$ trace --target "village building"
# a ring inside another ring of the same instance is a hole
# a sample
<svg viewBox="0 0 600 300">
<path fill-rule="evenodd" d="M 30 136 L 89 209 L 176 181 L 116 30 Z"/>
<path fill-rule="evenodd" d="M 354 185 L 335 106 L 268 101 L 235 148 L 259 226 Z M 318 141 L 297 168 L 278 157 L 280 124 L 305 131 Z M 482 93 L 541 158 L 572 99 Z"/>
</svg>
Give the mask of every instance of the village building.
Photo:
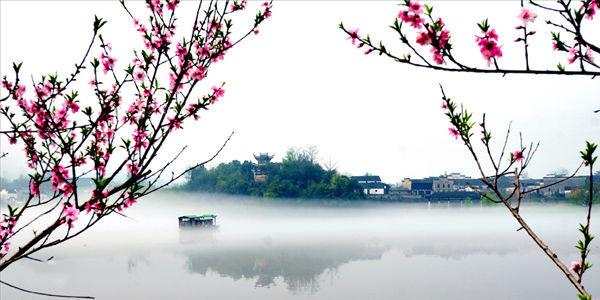
<svg viewBox="0 0 600 300">
<path fill-rule="evenodd" d="M 454 186 L 454 185 L 453 181 L 448 179 L 449 178 L 442 177 L 441 178 L 434 180 L 433 181 L 432 191 L 436 193 L 443 192 L 451 192 L 456 190 Z"/>
<path fill-rule="evenodd" d="M 253 164 L 252 172 L 253 170 L 254 181 L 257 182 L 266 182 L 268 178 L 268 173 L 266 169 L 266 165 L 271 162 L 272 158 L 273 160 L 274 155 L 270 155 L 267 153 L 260 153 L 257 155 L 258 154 L 253 154 L 254 157 L 256 161 L 257 162 Z"/>
<path fill-rule="evenodd" d="M 544 176 L 542 180 L 542 185 L 543 189 L 541 191 L 544 196 L 550 196 L 555 195 L 568 196 L 572 191 L 585 187 L 586 181 L 590 178 L 587 176 L 575 176 L 571 178 L 567 178 L 566 176 L 554 175 Z"/>
<path fill-rule="evenodd" d="M 388 194 L 389 189 L 389 185 L 382 182 L 380 176 L 364 175 L 366 176 L 352 176 L 351 179 L 357 182 L 363 189 L 363 193 L 368 196 L 382 196 Z"/>
<path fill-rule="evenodd" d="M 411 193 L 414 195 L 423 196 L 421 197 L 426 197 L 430 196 L 433 192 L 433 179 L 429 178 L 425 178 L 427 179 L 415 179 L 411 180 Z"/>
</svg>

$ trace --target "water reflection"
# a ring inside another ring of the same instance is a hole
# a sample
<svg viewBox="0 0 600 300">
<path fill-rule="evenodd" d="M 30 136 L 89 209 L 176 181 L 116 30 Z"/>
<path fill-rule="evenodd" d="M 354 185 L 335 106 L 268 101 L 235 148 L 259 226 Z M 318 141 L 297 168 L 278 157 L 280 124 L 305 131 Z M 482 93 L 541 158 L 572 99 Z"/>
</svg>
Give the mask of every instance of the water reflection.
<svg viewBox="0 0 600 300">
<path fill-rule="evenodd" d="M 563 277 L 522 231 L 517 232 L 514 222 L 504 210 L 492 208 L 431 208 L 392 204 L 362 204 L 339 207 L 258 202 L 248 199 L 203 198 L 197 195 L 177 197 L 167 194 L 157 194 L 157 201 L 149 201 L 131 210 L 130 215 L 136 222 L 115 218 L 108 219 L 88 234 L 54 249 L 43 252 L 39 256 L 54 256 L 51 265 L 25 261 L 2 273 L 2 280 L 38 290 L 66 294 L 87 294 L 102 299 L 197 299 L 197 295 L 208 295 L 213 299 L 312 299 L 487 299 L 573 299 L 574 293 Z M 576 227 L 582 216 L 580 207 L 554 206 L 526 207 L 525 212 L 530 223 L 565 261 L 575 260 L 578 254 L 573 244 L 579 237 Z M 219 230 L 179 230 L 176 218 L 186 213 L 217 213 L 221 217 Z M 589 270 L 587 288 L 596 294 L 600 291 L 600 269 Z M 39 299 L 3 287 L 0 291 L 0 299 Z M 594 244 L 590 261 L 600 262 L 600 247 Z M 599 226 L 592 226 L 593 234 L 600 235 Z M 600 212 L 594 211 L 594 220 L 600 219 Z"/>
<path fill-rule="evenodd" d="M 146 265 L 146 266 L 150 264 L 150 261 L 143 255 L 136 255 L 127 259 L 127 272 L 131 274 L 135 272 L 140 265 Z"/>
<path fill-rule="evenodd" d="M 338 267 L 351 261 L 364 260 L 380 260 L 387 247 L 377 243 L 328 242 L 324 241 L 317 243 L 313 241 L 280 244 L 271 242 L 267 236 L 262 244 L 228 245 L 221 245 L 214 247 L 199 247 L 185 251 L 186 265 L 189 272 L 205 275 L 211 272 L 237 280 L 242 279 L 250 279 L 254 281 L 254 287 L 269 288 L 276 285 L 276 279 L 281 278 L 288 290 L 293 292 L 316 293 L 319 289 L 319 282 L 318 277 L 323 274 L 335 273 Z"/>
</svg>

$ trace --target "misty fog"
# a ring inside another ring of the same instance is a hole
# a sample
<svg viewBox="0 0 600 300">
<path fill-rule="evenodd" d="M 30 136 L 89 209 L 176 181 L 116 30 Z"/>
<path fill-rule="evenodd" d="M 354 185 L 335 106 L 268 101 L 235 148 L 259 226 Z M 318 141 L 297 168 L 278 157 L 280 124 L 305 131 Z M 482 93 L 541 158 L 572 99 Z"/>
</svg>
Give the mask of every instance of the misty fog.
<svg viewBox="0 0 600 300">
<path fill-rule="evenodd" d="M 329 299 L 333 298 L 372 299 L 567 299 L 575 297 L 569 284 L 524 232 L 520 231 L 504 207 L 441 203 L 421 204 L 279 200 L 171 192 L 163 192 L 147 198 L 127 212 L 127 218 L 115 215 L 106 219 L 92 231 L 75 240 L 36 255 L 40 259 L 54 258 L 48 262 L 22 261 L 3 272 L 3 280 L 20 283 L 22 287 L 61 293 L 92 295 L 100 299 L 126 298 L 131 299 Z M 580 207 L 558 204 L 526 206 L 521 210 L 532 226 L 565 261 L 575 260 L 578 255 L 574 245 L 580 235 L 575 229 L 585 214 Z M 179 229 L 177 219 L 179 215 L 216 213 L 218 227 L 214 229 Z M 588 291 L 600 291 L 600 272 L 593 267 L 587 275 Z M 2 288 L 0 296 L 10 299 L 40 299 L 8 288 Z M 598 245 L 593 245 L 591 261 L 598 261 Z M 593 234 L 598 235 L 598 227 L 592 226 Z"/>
</svg>

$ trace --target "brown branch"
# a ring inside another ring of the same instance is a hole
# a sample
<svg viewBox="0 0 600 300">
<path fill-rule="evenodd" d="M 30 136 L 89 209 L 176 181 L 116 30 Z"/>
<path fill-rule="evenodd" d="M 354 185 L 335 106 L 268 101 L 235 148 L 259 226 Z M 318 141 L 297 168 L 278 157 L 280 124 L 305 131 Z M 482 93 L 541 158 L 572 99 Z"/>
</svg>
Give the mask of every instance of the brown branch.
<svg viewBox="0 0 600 300">
<path fill-rule="evenodd" d="M 158 187 L 146 192 L 145 190 L 144 194 L 144 196 L 154 192 L 168 185 L 181 177 L 187 173 L 193 170 L 210 162 L 216 158 L 226 146 L 232 137 L 235 132 L 233 130 L 228 137 L 216 153 L 213 154 L 213 156 L 206 160 L 193 166 L 186 169 L 176 176 L 173 175 L 171 179 L 166 183 Z"/>
<path fill-rule="evenodd" d="M 496 195 L 523 229 L 538 246 L 550 259 L 567 278 L 578 291 L 580 294 L 588 295 L 585 289 L 574 275 L 569 269 L 547 245 L 543 241 L 533 230 L 522 217 L 519 212 L 518 208 L 513 208 L 507 198 L 502 193 L 498 187 L 497 182 L 501 175 L 495 175 L 494 178 L 495 185 L 490 184 L 481 166 L 479 159 L 472 146 L 469 133 L 467 128 L 467 132 L 460 132 L 461 138 L 478 167 L 482 176 L 482 180 Z M 451 111 L 449 115 L 451 123 L 457 127 L 458 130 L 466 130 L 463 128 L 457 126 L 453 123 L 457 121 L 457 116 Z M 519 177 L 524 166 L 521 166 L 521 172 L 515 171 L 515 177 Z M 444 99 L 447 99 L 442 87 L 441 90 Z M 511 163 L 508 168 L 509 168 L 514 164 L 514 160 L 511 160 Z M 453 103 L 451 103 L 447 106 L 452 107 Z M 514 188 L 519 188 L 518 186 Z"/>
<path fill-rule="evenodd" d="M 35 291 L 22 288 L 6 282 L 0 279 L 0 283 L 23 292 L 38 295 L 52 297 L 62 298 L 83 299 L 95 299 L 95 297 L 89 296 L 81 296 L 65 295 L 48 293 L 40 292 Z"/>
<path fill-rule="evenodd" d="M 574 177 L 582 167 L 584 165 L 583 161 L 576 170 L 570 175 L 569 176 L 557 181 L 550 184 L 528 190 L 523 191 L 522 194 L 525 194 L 533 192 L 542 190 L 548 188 L 552 186 L 557 185 L 570 179 Z"/>
</svg>

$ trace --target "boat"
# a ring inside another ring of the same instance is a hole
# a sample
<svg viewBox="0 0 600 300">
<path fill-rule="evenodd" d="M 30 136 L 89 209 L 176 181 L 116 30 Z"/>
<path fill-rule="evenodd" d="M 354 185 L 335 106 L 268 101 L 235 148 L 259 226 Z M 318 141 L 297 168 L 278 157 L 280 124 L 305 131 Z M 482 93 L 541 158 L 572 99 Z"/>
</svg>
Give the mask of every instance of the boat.
<svg viewBox="0 0 600 300">
<path fill-rule="evenodd" d="M 216 227 L 216 215 L 212 214 L 206 214 L 202 215 L 185 215 L 178 218 L 179 223 L 179 227 Z"/>
</svg>

